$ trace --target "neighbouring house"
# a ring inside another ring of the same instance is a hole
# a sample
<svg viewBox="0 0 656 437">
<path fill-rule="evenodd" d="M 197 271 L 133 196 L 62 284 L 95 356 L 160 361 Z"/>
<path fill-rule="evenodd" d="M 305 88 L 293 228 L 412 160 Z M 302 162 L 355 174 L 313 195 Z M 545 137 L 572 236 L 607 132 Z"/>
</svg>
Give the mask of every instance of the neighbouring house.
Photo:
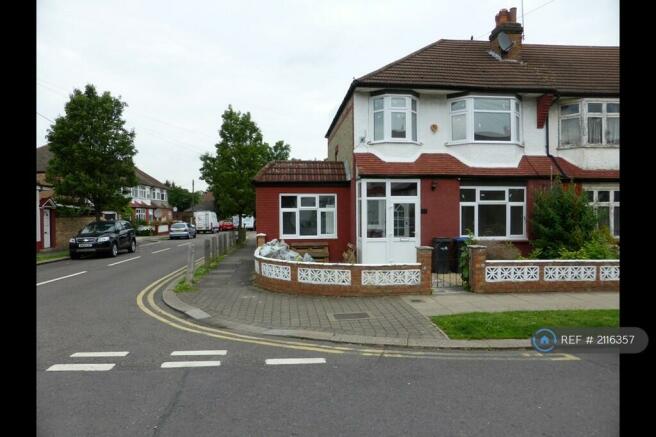
<svg viewBox="0 0 656 437">
<path fill-rule="evenodd" d="M 416 262 L 416 247 L 431 245 L 434 237 L 458 238 L 471 232 L 480 240 L 510 241 L 526 254 L 530 248 L 532 203 L 537 189 L 548 186 L 557 176 L 584 192 L 606 226 L 619 238 L 620 228 L 619 148 L 620 140 L 619 47 L 523 44 L 523 26 L 516 21 L 516 8 L 500 11 L 487 41 L 442 39 L 352 81 L 326 133 L 328 161 L 278 161 L 267 164 L 254 179 L 256 190 L 257 230 L 272 238 L 328 245 L 332 262 L 340 259 L 349 242 L 355 245 L 358 263 Z"/>
<path fill-rule="evenodd" d="M 127 194 L 131 199 L 129 206 L 132 208 L 132 217 L 149 225 L 154 222 L 168 223 L 172 221 L 172 209 L 168 203 L 168 187 L 150 175 L 135 167 L 138 185 L 127 189 Z"/>
<path fill-rule="evenodd" d="M 52 185 L 46 181 L 45 172 L 51 156 L 47 146 L 36 148 L 36 250 L 39 251 L 56 247 L 57 242 L 56 233 L 56 205 L 52 197 L 54 193 Z"/>
</svg>

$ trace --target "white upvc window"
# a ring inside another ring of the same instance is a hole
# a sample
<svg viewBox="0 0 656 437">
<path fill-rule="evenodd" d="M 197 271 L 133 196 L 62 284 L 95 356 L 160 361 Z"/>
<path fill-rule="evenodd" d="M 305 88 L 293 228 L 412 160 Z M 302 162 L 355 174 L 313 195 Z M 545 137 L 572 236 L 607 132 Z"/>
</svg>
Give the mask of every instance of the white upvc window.
<svg viewBox="0 0 656 437">
<path fill-rule="evenodd" d="M 146 190 L 144 186 L 138 186 L 138 198 L 142 199 L 146 199 Z"/>
<path fill-rule="evenodd" d="M 157 187 L 156 189 L 153 189 L 153 199 L 157 200 L 161 200 L 160 191 Z"/>
<path fill-rule="evenodd" d="M 522 240 L 526 239 L 526 187 L 462 186 L 460 190 L 460 236 L 465 236 L 471 231 L 477 239 L 509 239 Z"/>
<path fill-rule="evenodd" d="M 584 187 L 584 191 L 589 203 L 594 209 L 597 216 L 598 226 L 603 226 L 608 227 L 613 236 L 619 238 L 620 232 L 620 192 L 618 187 L 588 188 Z"/>
<path fill-rule="evenodd" d="M 414 96 L 398 94 L 387 94 L 371 97 L 371 118 L 373 121 L 373 142 L 418 142 L 417 129 L 417 109 L 418 101 Z"/>
<path fill-rule="evenodd" d="M 581 99 L 563 102 L 560 106 L 560 146 L 576 146 L 589 145 L 593 146 L 604 145 L 620 145 L 620 104 L 618 100 Z"/>
<path fill-rule="evenodd" d="M 136 219 L 142 221 L 146 221 L 146 209 L 144 208 L 136 208 L 135 211 L 135 215 Z"/>
<path fill-rule="evenodd" d="M 162 199 L 163 201 L 167 201 L 167 191 L 165 190 L 163 190 L 161 194 L 162 195 Z"/>
<path fill-rule="evenodd" d="M 131 190 L 131 197 L 133 198 L 137 198 L 138 196 L 138 188 L 136 187 L 132 187 Z"/>
<path fill-rule="evenodd" d="M 450 143 L 521 143 L 521 104 L 517 98 L 505 96 L 467 96 L 448 100 L 450 111 Z"/>
<path fill-rule="evenodd" d="M 281 194 L 279 202 L 280 208 L 280 230 L 281 238 L 297 239 L 320 238 L 332 239 L 337 238 L 337 194 L 303 194 Z"/>
</svg>

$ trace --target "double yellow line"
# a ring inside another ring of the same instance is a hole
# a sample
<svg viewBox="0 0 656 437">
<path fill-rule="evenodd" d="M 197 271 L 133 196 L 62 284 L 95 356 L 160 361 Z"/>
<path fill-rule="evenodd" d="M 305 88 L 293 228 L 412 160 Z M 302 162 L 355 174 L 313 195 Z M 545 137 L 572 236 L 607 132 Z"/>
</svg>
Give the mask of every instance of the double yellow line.
<svg viewBox="0 0 656 437">
<path fill-rule="evenodd" d="M 474 352 L 462 351 L 411 351 L 387 350 L 383 348 L 361 348 L 323 345 L 298 341 L 278 340 L 246 335 L 200 325 L 181 318 L 164 310 L 155 303 L 154 295 L 160 288 L 176 279 L 184 274 L 186 266 L 174 271 L 154 282 L 142 290 L 136 297 L 137 306 L 146 314 L 172 327 L 185 331 L 220 339 L 267 346 L 334 354 L 355 354 L 368 357 L 433 358 L 461 360 L 536 360 L 565 361 L 580 360 L 571 354 L 542 354 L 532 351 L 518 351 L 497 353 L 485 351 Z M 200 258 L 195 264 L 201 263 L 204 258 Z"/>
</svg>

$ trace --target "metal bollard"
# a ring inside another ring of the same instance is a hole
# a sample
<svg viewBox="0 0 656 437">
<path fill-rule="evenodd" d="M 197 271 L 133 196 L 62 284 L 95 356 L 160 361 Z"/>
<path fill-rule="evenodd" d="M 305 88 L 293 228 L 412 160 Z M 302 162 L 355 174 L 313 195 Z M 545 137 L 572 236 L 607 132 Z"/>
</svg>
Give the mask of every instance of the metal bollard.
<svg viewBox="0 0 656 437">
<path fill-rule="evenodd" d="M 186 278 L 187 282 L 191 283 L 193 277 L 194 267 L 194 247 L 191 243 L 188 247 L 187 258 L 187 263 Z"/>
<path fill-rule="evenodd" d="M 204 243 L 204 252 L 205 264 L 208 268 L 209 267 L 211 259 L 212 258 L 211 253 L 213 253 L 213 249 L 211 252 L 210 241 L 211 240 L 205 240 Z"/>
</svg>

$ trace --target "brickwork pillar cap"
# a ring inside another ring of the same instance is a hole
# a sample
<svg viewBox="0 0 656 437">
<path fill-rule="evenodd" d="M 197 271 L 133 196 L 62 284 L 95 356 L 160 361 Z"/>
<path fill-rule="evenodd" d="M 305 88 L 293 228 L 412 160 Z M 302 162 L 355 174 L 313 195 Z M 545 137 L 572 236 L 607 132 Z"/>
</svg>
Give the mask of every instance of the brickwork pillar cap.
<svg viewBox="0 0 656 437">
<path fill-rule="evenodd" d="M 485 249 L 488 247 L 484 245 L 469 245 L 468 248 L 477 249 Z"/>
<path fill-rule="evenodd" d="M 266 237 L 267 234 L 263 233 L 260 233 L 256 234 L 256 238 L 257 237 L 263 236 Z"/>
<path fill-rule="evenodd" d="M 432 252 L 433 248 L 434 247 L 428 246 L 417 246 L 417 249 L 420 250 L 431 250 Z"/>
</svg>

